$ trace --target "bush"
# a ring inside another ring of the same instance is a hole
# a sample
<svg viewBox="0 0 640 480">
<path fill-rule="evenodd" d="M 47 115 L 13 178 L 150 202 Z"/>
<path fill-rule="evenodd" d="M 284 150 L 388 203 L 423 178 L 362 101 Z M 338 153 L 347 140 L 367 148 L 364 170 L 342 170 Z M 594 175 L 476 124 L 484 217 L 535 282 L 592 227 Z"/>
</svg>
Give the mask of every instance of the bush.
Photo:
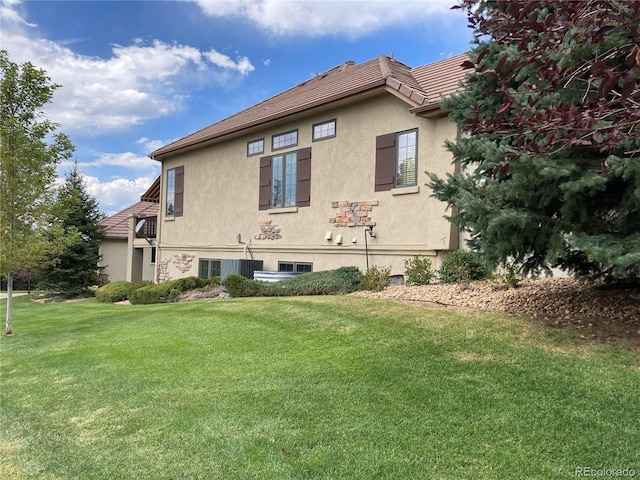
<svg viewBox="0 0 640 480">
<path fill-rule="evenodd" d="M 165 303 L 175 301 L 178 296 L 184 291 L 203 287 L 209 284 L 208 280 L 195 277 L 188 277 L 157 284 L 152 284 L 138 289 L 132 292 L 130 296 L 130 300 L 132 304 L 142 304 Z"/>
<path fill-rule="evenodd" d="M 98 288 L 95 293 L 95 296 L 98 301 L 111 303 L 126 300 L 128 299 L 132 286 L 131 282 L 125 281 L 115 281 Z"/>
<path fill-rule="evenodd" d="M 441 266 L 439 270 L 439 276 L 441 281 L 445 283 L 462 283 L 487 278 L 488 272 L 486 268 L 475 253 L 467 250 L 456 250 L 447 253 L 444 258 Z"/>
<path fill-rule="evenodd" d="M 366 290 L 375 291 L 381 291 L 389 285 L 391 267 L 379 267 L 375 265 L 369 268 L 365 274 L 362 282 Z"/>
<path fill-rule="evenodd" d="M 261 286 L 259 281 L 249 279 L 239 274 L 232 274 L 225 277 L 224 284 L 228 294 L 232 297 L 247 297 L 260 296 L 261 292 Z"/>
<path fill-rule="evenodd" d="M 425 285 L 430 283 L 434 276 L 434 272 L 432 270 L 432 264 L 431 259 L 416 255 L 413 258 L 404 260 L 405 272 L 407 276 L 407 283 L 415 285 Z"/>
<path fill-rule="evenodd" d="M 332 270 L 305 273 L 297 276 L 272 283 L 264 283 L 260 284 L 261 292 L 262 296 L 286 296 L 309 295 L 325 295 L 350 293 L 362 289 L 362 274 L 357 267 L 351 266 L 347 266 Z"/>
</svg>

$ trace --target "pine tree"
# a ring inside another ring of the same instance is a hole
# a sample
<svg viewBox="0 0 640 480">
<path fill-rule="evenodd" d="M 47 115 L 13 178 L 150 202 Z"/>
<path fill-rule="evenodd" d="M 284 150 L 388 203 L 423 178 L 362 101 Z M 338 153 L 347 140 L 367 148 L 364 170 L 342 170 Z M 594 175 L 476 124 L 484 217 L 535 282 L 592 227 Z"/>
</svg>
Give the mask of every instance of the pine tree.
<svg viewBox="0 0 640 480">
<path fill-rule="evenodd" d="M 461 1 L 475 32 L 476 43 L 463 67 L 470 69 L 461 92 L 443 103 L 463 133 L 457 141 L 446 144 L 463 170 L 444 179 L 430 175 L 434 196 L 456 208 L 450 219 L 471 234 L 471 246 L 493 265 L 515 259 L 526 272 L 540 272 L 556 265 L 580 276 L 605 276 L 612 280 L 625 280 L 640 273 L 640 45 L 637 40 L 640 22 L 640 2 L 589 0 L 575 3 L 555 0 L 527 1 Z"/>
<path fill-rule="evenodd" d="M 58 189 L 50 233 L 52 245 L 58 246 L 48 254 L 39 274 L 42 283 L 46 288 L 63 292 L 67 295 L 75 295 L 80 294 L 99 282 L 99 256 L 100 240 L 104 237 L 99 222 L 102 217 L 96 199 L 87 194 L 85 181 L 79 172 L 77 161 L 66 177 L 63 185 Z"/>
</svg>

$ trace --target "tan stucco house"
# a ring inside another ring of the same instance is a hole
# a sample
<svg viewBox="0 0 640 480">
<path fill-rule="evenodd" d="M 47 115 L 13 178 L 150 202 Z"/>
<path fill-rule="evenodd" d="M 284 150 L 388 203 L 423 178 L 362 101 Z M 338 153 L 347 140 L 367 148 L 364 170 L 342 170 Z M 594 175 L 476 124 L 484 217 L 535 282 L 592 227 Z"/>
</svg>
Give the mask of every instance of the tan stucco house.
<svg viewBox="0 0 640 480">
<path fill-rule="evenodd" d="M 349 61 L 303 82 L 260 103 L 154 151 L 149 156 L 162 164 L 157 228 L 156 281 L 192 276 L 218 276 L 225 267 L 251 268 L 267 271 L 298 272 L 327 270 L 352 264 L 366 271 L 367 265 L 390 266 L 394 275 L 404 273 L 404 260 L 418 254 L 431 258 L 435 268 L 444 252 L 458 248 L 458 231 L 445 218 L 447 205 L 432 198 L 425 170 L 442 176 L 454 169 L 450 153 L 443 146 L 444 140 L 456 138 L 457 129 L 441 106 L 441 99 L 456 90 L 465 73 L 461 66 L 467 55 L 460 55 L 414 69 L 386 55 L 358 64 Z"/>
<path fill-rule="evenodd" d="M 110 282 L 124 280 L 134 282 L 145 280 L 154 281 L 156 276 L 155 268 L 156 258 L 156 228 L 159 209 L 159 193 L 160 177 L 142 196 L 140 201 L 107 218 L 100 221 L 104 236 L 101 241 L 100 252 L 101 282 Z"/>
</svg>

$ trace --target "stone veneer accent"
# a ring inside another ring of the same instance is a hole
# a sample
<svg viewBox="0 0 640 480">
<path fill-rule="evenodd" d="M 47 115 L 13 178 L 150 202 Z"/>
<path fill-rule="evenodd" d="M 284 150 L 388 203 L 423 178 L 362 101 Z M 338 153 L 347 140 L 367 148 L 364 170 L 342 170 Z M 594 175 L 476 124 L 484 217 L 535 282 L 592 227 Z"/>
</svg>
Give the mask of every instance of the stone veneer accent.
<svg viewBox="0 0 640 480">
<path fill-rule="evenodd" d="M 171 276 L 169 274 L 168 267 L 171 259 L 170 257 L 158 262 L 157 271 L 157 279 L 158 283 L 171 280 Z"/>
<path fill-rule="evenodd" d="M 379 201 L 375 200 L 367 201 L 333 201 L 331 207 L 338 210 L 335 216 L 329 219 L 329 223 L 337 227 L 373 226 L 377 223 L 372 221 L 371 214 L 373 207 L 379 205 Z"/>
<path fill-rule="evenodd" d="M 281 229 L 277 228 L 277 225 L 272 225 L 272 221 L 263 221 L 259 223 L 260 233 L 254 235 L 255 240 L 277 240 L 283 237 L 280 235 Z"/>
<path fill-rule="evenodd" d="M 174 265 L 180 272 L 185 273 L 191 269 L 192 265 L 193 259 L 195 259 L 195 255 L 185 254 L 175 254 L 174 256 L 175 258 L 173 262 Z"/>
</svg>

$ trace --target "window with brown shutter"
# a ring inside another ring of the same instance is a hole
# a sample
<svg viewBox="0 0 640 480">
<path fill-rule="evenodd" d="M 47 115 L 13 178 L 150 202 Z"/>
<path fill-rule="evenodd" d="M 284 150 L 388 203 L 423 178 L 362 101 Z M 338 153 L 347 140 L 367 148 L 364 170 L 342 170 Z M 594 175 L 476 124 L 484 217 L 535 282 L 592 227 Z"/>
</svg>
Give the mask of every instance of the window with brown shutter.
<svg viewBox="0 0 640 480">
<path fill-rule="evenodd" d="M 376 154 L 375 177 L 375 191 L 380 191 L 391 190 L 395 185 L 396 159 L 396 133 L 392 133 L 376 137 Z"/>
<path fill-rule="evenodd" d="M 297 181 L 296 204 L 297 206 L 302 207 L 310 206 L 310 194 L 311 172 L 311 148 L 305 148 L 298 151 L 297 166 Z"/>
<path fill-rule="evenodd" d="M 174 216 L 182 216 L 183 214 L 184 185 L 184 167 L 183 166 L 175 168 L 176 173 L 175 178 L 175 197 Z"/>
<path fill-rule="evenodd" d="M 418 129 L 388 134 L 376 137 L 376 155 L 375 178 L 374 191 L 380 191 L 390 190 L 396 187 L 405 187 L 417 185 L 417 141 Z"/>
<path fill-rule="evenodd" d="M 259 209 L 263 210 L 294 205 L 300 207 L 310 206 L 311 160 L 311 148 L 306 148 L 284 154 L 264 157 L 260 158 L 259 189 Z"/>
<path fill-rule="evenodd" d="M 271 208 L 271 196 L 272 160 L 272 156 L 270 156 L 260 158 L 259 188 L 259 210 L 265 210 Z"/>
</svg>

